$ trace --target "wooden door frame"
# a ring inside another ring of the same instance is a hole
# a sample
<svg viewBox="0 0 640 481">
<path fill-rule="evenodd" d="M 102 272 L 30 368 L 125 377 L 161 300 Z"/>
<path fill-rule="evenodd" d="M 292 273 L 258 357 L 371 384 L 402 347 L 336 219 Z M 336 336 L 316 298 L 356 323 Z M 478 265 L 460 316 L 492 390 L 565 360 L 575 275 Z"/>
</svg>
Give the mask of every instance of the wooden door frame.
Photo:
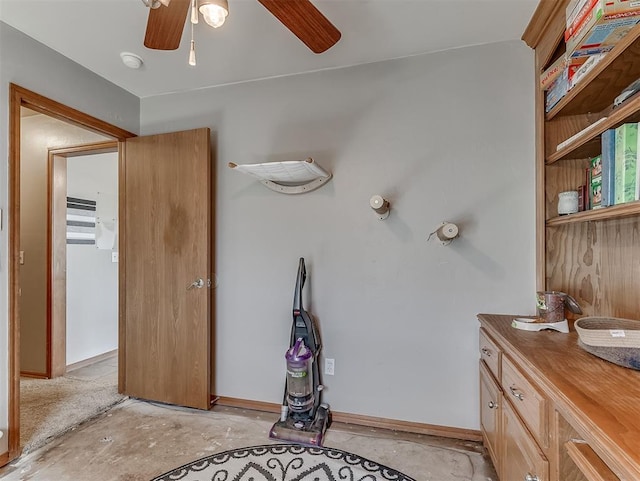
<svg viewBox="0 0 640 481">
<path fill-rule="evenodd" d="M 48 210 L 47 241 L 47 301 L 46 324 L 46 373 L 48 378 L 63 376 L 66 372 L 66 255 L 66 209 L 67 187 L 67 159 L 73 157 L 118 152 L 118 144 L 116 140 L 85 144 L 66 148 L 48 149 Z"/>
<path fill-rule="evenodd" d="M 8 462 L 20 455 L 20 411 L 19 407 L 20 387 L 19 302 L 20 270 L 19 258 L 20 242 L 20 149 L 21 123 L 20 108 L 24 107 L 77 126 L 115 139 L 120 142 L 136 135 L 132 133 L 12 83 L 9 87 L 9 160 L 8 164 L 9 182 L 9 213 L 8 217 L 9 265 L 9 390 Z"/>
</svg>

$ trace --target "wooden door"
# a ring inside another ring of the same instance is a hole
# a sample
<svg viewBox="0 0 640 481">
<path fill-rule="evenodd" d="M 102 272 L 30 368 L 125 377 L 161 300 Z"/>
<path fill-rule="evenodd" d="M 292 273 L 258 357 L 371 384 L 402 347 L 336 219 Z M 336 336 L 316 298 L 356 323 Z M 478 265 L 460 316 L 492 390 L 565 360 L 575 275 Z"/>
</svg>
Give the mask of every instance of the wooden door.
<svg viewBox="0 0 640 481">
<path fill-rule="evenodd" d="M 210 408 L 210 303 L 211 209 L 210 129 L 202 129 L 127 139 L 124 145 L 121 165 L 120 232 L 120 370 L 119 391 L 133 397 L 204 409 Z"/>
</svg>

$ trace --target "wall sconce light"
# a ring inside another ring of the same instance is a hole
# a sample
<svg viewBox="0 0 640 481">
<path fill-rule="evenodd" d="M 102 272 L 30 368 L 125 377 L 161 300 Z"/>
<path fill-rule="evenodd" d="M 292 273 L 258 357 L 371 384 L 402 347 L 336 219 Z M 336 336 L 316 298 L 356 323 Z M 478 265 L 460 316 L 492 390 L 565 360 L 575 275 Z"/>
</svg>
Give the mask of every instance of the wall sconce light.
<svg viewBox="0 0 640 481">
<path fill-rule="evenodd" d="M 442 222 L 440 226 L 428 236 L 428 242 L 434 234 L 438 239 L 442 245 L 448 245 L 454 239 L 458 237 L 459 233 L 459 229 L 457 225 L 453 223 L 446 222 Z"/>
<path fill-rule="evenodd" d="M 370 207 L 375 211 L 377 215 L 379 220 L 385 220 L 389 215 L 390 209 L 390 205 L 388 201 L 379 195 L 373 195 L 370 200 Z"/>
</svg>

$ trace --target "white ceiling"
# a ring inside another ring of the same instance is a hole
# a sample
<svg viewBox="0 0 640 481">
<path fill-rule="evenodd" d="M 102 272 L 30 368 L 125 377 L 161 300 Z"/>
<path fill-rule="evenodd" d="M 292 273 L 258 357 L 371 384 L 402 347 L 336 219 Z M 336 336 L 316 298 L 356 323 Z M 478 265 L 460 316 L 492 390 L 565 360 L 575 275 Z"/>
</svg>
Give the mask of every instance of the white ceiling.
<svg viewBox="0 0 640 481">
<path fill-rule="evenodd" d="M 318 70 L 336 68 L 472 45 L 519 39 L 534 11 L 539 0 L 313 0 L 315 4 L 342 33 L 342 39 L 324 54 L 314 54 L 255 0 L 229 0 L 230 13 L 226 23 L 219 29 L 209 28 L 202 20 L 195 28 L 197 67 L 190 67 L 187 63 L 191 28 L 185 27 L 180 48 L 175 51 L 156 51 L 145 48 L 143 42 L 148 11 L 140 0 L 0 0 L 0 20 L 12 26 L 134 94 L 143 97 Z M 137 71 L 123 66 L 119 54 L 124 51 L 132 52 L 144 58 L 144 66 Z"/>
</svg>

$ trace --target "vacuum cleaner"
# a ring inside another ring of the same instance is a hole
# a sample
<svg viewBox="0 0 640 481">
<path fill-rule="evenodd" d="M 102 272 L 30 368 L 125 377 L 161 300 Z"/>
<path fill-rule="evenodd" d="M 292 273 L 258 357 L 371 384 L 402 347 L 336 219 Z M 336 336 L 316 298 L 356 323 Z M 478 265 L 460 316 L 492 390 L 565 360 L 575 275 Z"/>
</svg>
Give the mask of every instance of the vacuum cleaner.
<svg viewBox="0 0 640 481">
<path fill-rule="evenodd" d="M 293 321 L 289 346 L 285 356 L 287 368 L 286 381 L 280 419 L 271 427 L 269 438 L 314 446 L 322 446 L 324 435 L 331 422 L 329 405 L 321 402 L 322 387 L 318 365 L 318 358 L 321 347 L 320 339 L 313 319 L 303 307 L 302 292 L 306 278 L 306 270 L 304 258 L 300 258 L 293 300 Z"/>
</svg>

